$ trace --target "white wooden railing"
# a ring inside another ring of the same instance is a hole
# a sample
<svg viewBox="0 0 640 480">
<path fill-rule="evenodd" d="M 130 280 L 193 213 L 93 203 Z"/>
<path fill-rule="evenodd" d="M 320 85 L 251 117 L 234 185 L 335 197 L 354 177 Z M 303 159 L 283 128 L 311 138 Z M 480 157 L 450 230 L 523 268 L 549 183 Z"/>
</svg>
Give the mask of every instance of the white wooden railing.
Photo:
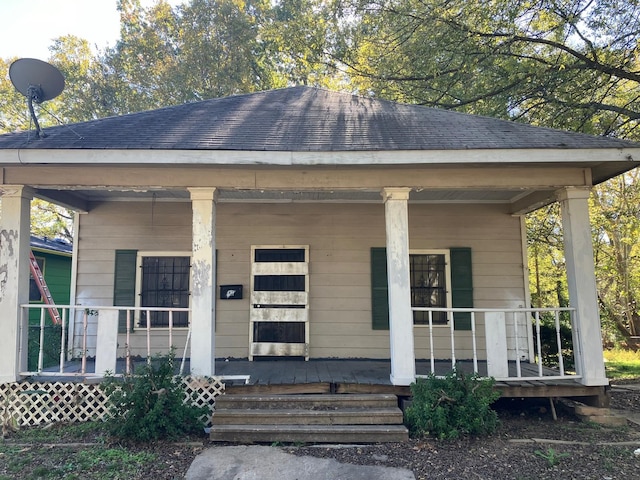
<svg viewBox="0 0 640 480">
<path fill-rule="evenodd" d="M 446 309 L 414 307 L 413 311 L 428 312 L 428 324 L 414 327 L 417 351 L 429 351 L 418 360 L 427 360 L 430 373 L 439 374 L 438 368 L 445 358 L 452 370 L 462 362 L 470 365 L 474 373 L 494 377 L 497 381 L 581 378 L 580 372 L 574 372 L 566 366 L 562 348 L 561 315 L 569 315 L 574 332 L 575 310 L 570 308 L 527 308 L 505 309 L 451 308 Z M 45 340 L 49 326 L 47 305 L 22 305 L 21 335 L 29 335 L 29 329 L 37 330 L 39 348 L 36 368 L 29 368 L 26 363 L 21 365 L 20 374 L 24 376 L 76 376 L 101 375 L 106 371 L 121 375 L 115 368 L 117 359 L 124 359 L 125 365 L 120 369 L 127 373 L 132 373 L 134 357 L 150 360 L 155 353 L 167 353 L 173 348 L 180 363 L 180 374 L 184 371 L 191 335 L 190 328 L 174 327 L 173 314 L 190 310 L 182 308 L 167 308 L 57 305 L 61 316 L 58 367 L 44 366 Z M 541 336 L 541 317 L 550 314 L 555 330 L 556 358 L 554 368 L 544 366 Z M 444 325 L 434 325 L 433 312 L 445 312 L 450 320 L 457 312 L 470 314 L 471 330 L 455 330 L 453 320 Z M 168 327 L 151 327 L 150 321 L 140 328 L 135 321 L 144 312 L 149 319 L 152 312 L 168 312 Z M 118 333 L 118 318 L 121 311 L 126 311 L 126 333 Z M 29 325 L 29 311 L 39 310 L 39 325 Z M 133 355 L 131 346 L 134 336 L 138 346 Z M 20 359 L 27 359 L 27 352 L 21 352 Z M 578 364 L 572 351 L 572 365 Z M 478 332 L 478 327 L 484 328 L 484 334 Z M 95 367 L 90 365 L 95 357 Z M 70 368 L 70 359 L 75 367 Z"/>
<path fill-rule="evenodd" d="M 440 375 L 436 365 L 444 358 L 450 361 L 450 370 L 460 367 L 460 361 L 471 362 L 473 373 L 494 377 L 497 381 L 581 378 L 581 374 L 565 367 L 565 356 L 567 352 L 563 352 L 563 341 L 561 329 L 561 314 L 569 315 L 573 332 L 575 329 L 575 308 L 529 308 L 497 309 L 411 307 L 414 312 L 427 312 L 428 324 L 414 326 L 414 333 L 419 329 L 427 329 L 427 345 L 418 344 L 419 335 L 413 335 L 416 339 L 416 351 L 426 348 L 429 352 L 428 360 L 431 374 Z M 557 353 L 553 355 L 554 367 L 545 366 L 543 360 L 541 329 L 541 318 L 546 315 L 552 316 L 555 333 L 554 341 Z M 452 315 L 459 313 L 469 313 L 471 326 L 471 330 L 456 330 Z M 448 355 L 436 354 L 439 349 L 442 353 L 442 343 L 434 342 L 435 336 L 442 337 L 442 329 L 447 330 L 449 340 L 447 350 Z M 448 320 L 447 325 L 436 325 L 433 321 L 434 312 L 446 312 Z M 459 345 L 463 341 L 471 344 L 462 357 L 458 354 L 460 350 Z M 571 364 L 576 365 L 575 348 L 570 354 Z M 478 343 L 482 338 L 486 346 L 481 349 L 482 355 L 478 352 Z M 478 335 L 478 325 L 484 325 L 484 335 Z"/>
<path fill-rule="evenodd" d="M 125 361 L 124 373 L 131 373 L 133 369 L 133 359 L 142 357 L 149 362 L 155 353 L 167 353 L 173 348 L 180 361 L 180 374 L 184 373 L 185 363 L 191 336 L 191 327 L 174 327 L 174 315 L 178 312 L 189 312 L 189 308 L 129 307 L 56 305 L 61 317 L 59 340 L 60 347 L 57 368 L 44 365 L 45 349 L 46 331 L 51 328 L 51 322 L 47 322 L 48 314 L 47 305 L 43 304 L 22 305 L 21 336 L 29 336 L 29 329 L 38 330 L 39 344 L 37 365 L 35 369 L 28 366 L 28 354 L 33 352 L 20 352 L 21 363 L 19 375 L 60 376 L 71 376 L 102 375 L 106 369 L 115 375 L 120 375 L 124 372 L 116 372 L 116 361 L 120 350 Z M 150 320 L 142 328 L 135 323 L 143 312 L 149 320 L 153 312 L 168 312 L 168 327 L 152 327 Z M 134 335 L 138 337 L 144 336 L 146 347 L 142 347 L 143 354 L 132 355 L 131 342 Z M 126 333 L 118 334 L 119 312 L 126 311 Z M 29 324 L 29 313 L 33 310 L 39 310 L 39 325 Z M 167 340 L 158 346 L 155 333 L 160 331 Z M 181 345 L 176 345 L 176 332 L 178 328 L 186 339 L 180 341 Z M 89 368 L 89 359 L 95 359 L 94 368 Z M 124 336 L 124 345 L 119 345 L 118 338 Z M 25 338 L 19 345 L 29 345 Z M 75 365 L 71 368 L 69 360 L 75 360 Z M 95 339 L 95 345 L 90 345 L 90 338 Z M 73 335 L 68 335 L 71 328 Z M 135 326 L 135 333 L 131 332 Z"/>
</svg>

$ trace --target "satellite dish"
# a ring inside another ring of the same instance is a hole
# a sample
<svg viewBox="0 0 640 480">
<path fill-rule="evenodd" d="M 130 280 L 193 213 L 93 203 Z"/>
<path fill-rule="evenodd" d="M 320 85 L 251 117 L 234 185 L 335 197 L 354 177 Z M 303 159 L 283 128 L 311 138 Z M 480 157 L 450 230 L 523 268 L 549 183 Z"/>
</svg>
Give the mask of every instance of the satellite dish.
<svg viewBox="0 0 640 480">
<path fill-rule="evenodd" d="M 41 130 L 36 116 L 33 107 L 34 102 L 38 104 L 56 97 L 62 92 L 65 86 L 65 81 L 63 76 L 57 68 L 46 62 L 37 59 L 27 58 L 15 60 L 9 67 L 9 75 L 12 83 L 16 89 L 27 98 L 30 112 L 35 125 L 38 136 L 42 138 L 46 136 Z"/>
</svg>

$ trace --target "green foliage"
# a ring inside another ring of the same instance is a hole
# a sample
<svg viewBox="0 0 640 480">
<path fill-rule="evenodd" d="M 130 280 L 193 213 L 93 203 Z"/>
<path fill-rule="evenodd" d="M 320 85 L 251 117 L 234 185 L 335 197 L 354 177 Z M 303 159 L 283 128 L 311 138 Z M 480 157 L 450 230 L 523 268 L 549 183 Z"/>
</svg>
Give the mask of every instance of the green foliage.
<svg viewBox="0 0 640 480">
<path fill-rule="evenodd" d="M 549 447 L 546 451 L 536 450 L 535 453 L 538 456 L 546 460 L 549 467 L 553 467 L 559 464 L 562 459 L 571 456 L 567 453 L 562 453 L 556 452 L 553 448 Z"/>
<path fill-rule="evenodd" d="M 353 82 L 361 91 L 392 99 L 526 121 L 540 125 L 617 136 L 637 135 L 640 81 L 637 68 L 638 48 L 634 33 L 640 25 L 640 6 L 636 1 L 580 0 L 568 2 L 541 0 L 536 2 L 445 0 L 408 0 L 401 2 L 389 2 L 385 0 L 344 0 L 339 2 L 352 18 L 345 30 L 351 46 L 341 58 L 347 66 Z"/>
<path fill-rule="evenodd" d="M 621 379 L 640 378 L 640 351 L 636 350 L 629 350 L 618 348 L 604 350 L 604 354 L 606 371 L 608 379 Z"/>
<path fill-rule="evenodd" d="M 465 374 L 457 369 L 442 377 L 437 377 L 433 374 L 426 378 L 418 380 L 411 385 L 412 403 L 405 411 L 405 423 L 409 429 L 412 436 L 421 436 L 430 435 L 445 439 L 453 439 L 465 434 L 476 435 L 488 435 L 495 431 L 499 423 L 497 413 L 490 407 L 501 394 L 493 389 L 494 380 L 490 378 L 482 378 L 475 374 Z"/>
<path fill-rule="evenodd" d="M 112 402 L 111 418 L 107 422 L 107 428 L 112 435 L 130 440 L 142 442 L 161 439 L 174 439 L 186 434 L 201 432 L 203 425 L 201 418 L 208 413 L 208 408 L 195 406 L 185 398 L 185 392 L 174 374 L 174 353 L 172 352 L 167 356 L 157 356 L 151 362 L 140 367 L 135 374 L 127 375 L 120 381 L 112 376 L 107 378 L 105 388 Z"/>
</svg>

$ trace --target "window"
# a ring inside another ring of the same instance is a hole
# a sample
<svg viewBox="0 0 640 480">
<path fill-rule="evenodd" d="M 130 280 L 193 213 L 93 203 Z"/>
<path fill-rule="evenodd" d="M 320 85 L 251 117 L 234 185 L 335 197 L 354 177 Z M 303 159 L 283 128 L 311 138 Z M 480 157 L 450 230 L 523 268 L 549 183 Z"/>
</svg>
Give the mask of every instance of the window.
<svg viewBox="0 0 640 480">
<path fill-rule="evenodd" d="M 423 252 L 410 254 L 410 273 L 411 303 L 412 307 L 435 307 L 446 308 L 451 305 L 451 297 L 449 289 L 450 279 L 449 256 L 448 252 L 432 252 L 427 251 Z M 414 325 L 429 325 L 429 312 L 414 311 Z M 435 326 L 447 324 L 448 317 L 447 312 L 432 312 L 432 322 Z"/>
<path fill-rule="evenodd" d="M 138 261 L 140 269 L 139 294 L 139 306 L 144 307 L 189 308 L 190 290 L 189 286 L 190 278 L 190 256 L 156 255 L 149 255 L 139 254 Z M 151 327 L 169 327 L 169 311 L 158 312 L 152 311 L 149 318 Z M 188 312 L 173 312 L 173 327 L 188 327 Z M 138 323 L 140 327 L 147 327 L 147 312 L 142 311 Z"/>
<path fill-rule="evenodd" d="M 29 302 L 39 302 L 43 301 L 42 296 L 35 279 L 32 274 L 30 274 L 29 293 Z M 45 258 L 40 257 L 35 257 L 38 265 L 44 277 Z"/>
<path fill-rule="evenodd" d="M 410 252 L 411 298 L 412 306 L 465 308 L 473 308 L 473 290 L 472 257 L 471 249 L 467 247 L 453 247 L 447 250 L 416 251 Z M 389 314 L 386 248 L 374 247 L 371 250 L 371 306 L 373 330 L 389 330 Z M 471 330 L 471 314 L 467 312 L 456 312 L 453 316 L 455 330 Z M 414 315 L 414 324 L 428 324 L 428 314 Z M 443 324 L 447 322 L 446 313 L 439 317 L 434 313 L 433 324 Z"/>
</svg>

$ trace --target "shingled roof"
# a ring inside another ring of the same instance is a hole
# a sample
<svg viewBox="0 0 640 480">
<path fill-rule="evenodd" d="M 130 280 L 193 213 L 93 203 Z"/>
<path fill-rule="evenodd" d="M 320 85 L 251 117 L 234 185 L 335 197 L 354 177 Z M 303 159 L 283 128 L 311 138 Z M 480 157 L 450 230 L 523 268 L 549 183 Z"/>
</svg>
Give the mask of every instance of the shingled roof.
<svg viewBox="0 0 640 480">
<path fill-rule="evenodd" d="M 212 150 L 304 152 L 422 150 L 517 149 L 574 149 L 639 148 L 639 144 L 623 140 L 536 127 L 514 122 L 413 105 L 401 104 L 309 87 L 288 88 L 208 100 L 75 124 L 45 128 L 46 138 L 37 139 L 32 131 L 0 135 L 0 149 Z"/>
</svg>

